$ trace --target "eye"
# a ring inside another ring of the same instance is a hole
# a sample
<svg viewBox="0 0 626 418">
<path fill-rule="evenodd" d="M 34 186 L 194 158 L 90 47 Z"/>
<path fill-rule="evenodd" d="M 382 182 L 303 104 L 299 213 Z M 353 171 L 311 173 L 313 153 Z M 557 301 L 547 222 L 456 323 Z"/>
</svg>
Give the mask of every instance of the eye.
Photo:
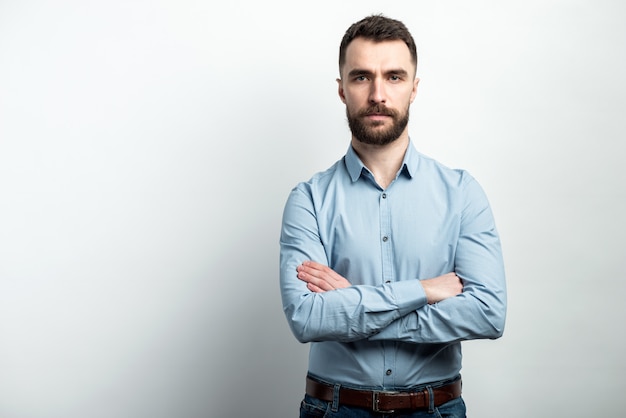
<svg viewBox="0 0 626 418">
<path fill-rule="evenodd" d="M 401 79 L 401 77 L 397 75 L 392 75 L 388 78 L 392 81 L 400 81 Z"/>
<path fill-rule="evenodd" d="M 366 81 L 367 79 L 367 77 L 363 75 L 355 77 L 355 81 L 360 81 L 358 82 Z"/>
</svg>

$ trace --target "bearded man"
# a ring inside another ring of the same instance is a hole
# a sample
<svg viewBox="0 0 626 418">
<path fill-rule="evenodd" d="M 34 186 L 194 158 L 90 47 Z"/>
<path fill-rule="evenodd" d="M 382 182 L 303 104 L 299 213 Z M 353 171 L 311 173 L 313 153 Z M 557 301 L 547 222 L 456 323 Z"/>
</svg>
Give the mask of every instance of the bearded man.
<svg viewBox="0 0 626 418">
<path fill-rule="evenodd" d="M 280 240 L 280 284 L 284 313 L 297 340 L 311 343 L 305 395 L 300 408 L 300 417 L 466 417 L 466 409 L 461 393 L 461 341 L 499 338 L 503 333 L 506 309 L 506 290 L 501 245 L 488 201 L 480 185 L 465 170 L 450 169 L 417 151 L 408 134 L 409 108 L 418 91 L 416 42 L 403 23 L 377 14 L 355 23 L 346 32 L 340 45 L 338 91 L 346 111 L 352 138 L 346 154 L 329 169 L 294 187 L 285 205 Z"/>
</svg>

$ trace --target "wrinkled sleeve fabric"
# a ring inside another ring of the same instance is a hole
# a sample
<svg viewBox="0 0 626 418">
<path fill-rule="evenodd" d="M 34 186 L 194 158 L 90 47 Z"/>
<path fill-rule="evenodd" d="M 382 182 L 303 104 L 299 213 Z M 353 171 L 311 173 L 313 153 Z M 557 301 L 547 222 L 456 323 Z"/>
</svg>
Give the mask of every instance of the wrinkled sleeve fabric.
<svg viewBox="0 0 626 418">
<path fill-rule="evenodd" d="M 418 280 L 410 280 L 376 286 L 359 285 L 322 293 L 315 293 L 308 290 L 305 283 L 297 278 L 296 267 L 304 261 L 310 260 L 329 265 L 325 249 L 320 237 L 314 201 L 308 184 L 302 183 L 290 193 L 284 209 L 280 239 L 280 284 L 283 309 L 292 332 L 300 342 L 325 341 L 351 342 L 368 338 L 384 329 L 396 320 L 426 305 L 426 297 L 423 289 Z"/>
<path fill-rule="evenodd" d="M 506 313 L 506 293 L 505 274 L 500 240 L 489 203 L 483 189 L 469 174 L 465 173 L 462 179 L 460 230 L 454 258 L 455 272 L 463 281 L 463 293 L 457 296 L 432 305 L 425 305 L 393 322 L 385 329 L 370 338 L 370 340 L 391 340 L 415 343 L 447 343 L 475 339 L 494 339 L 503 335 Z"/>
</svg>

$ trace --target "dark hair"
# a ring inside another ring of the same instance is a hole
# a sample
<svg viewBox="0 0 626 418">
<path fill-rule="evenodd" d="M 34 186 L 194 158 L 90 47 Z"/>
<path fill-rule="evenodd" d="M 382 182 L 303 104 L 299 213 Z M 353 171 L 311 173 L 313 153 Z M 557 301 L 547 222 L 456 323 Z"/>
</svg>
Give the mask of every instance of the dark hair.
<svg viewBox="0 0 626 418">
<path fill-rule="evenodd" d="M 339 54 L 339 68 L 340 72 L 345 63 L 346 51 L 349 44 L 355 39 L 360 37 L 377 42 L 398 40 L 402 40 L 408 47 L 412 58 L 413 64 L 417 67 L 417 55 L 416 46 L 413 38 L 405 25 L 400 21 L 386 17 L 382 15 L 371 15 L 351 25 L 345 33 L 340 45 Z"/>
</svg>

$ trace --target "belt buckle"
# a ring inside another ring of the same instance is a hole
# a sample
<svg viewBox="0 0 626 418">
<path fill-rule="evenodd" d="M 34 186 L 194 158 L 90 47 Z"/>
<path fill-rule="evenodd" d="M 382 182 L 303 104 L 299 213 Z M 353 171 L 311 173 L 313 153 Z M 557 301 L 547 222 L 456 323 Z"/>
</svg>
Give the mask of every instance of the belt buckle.
<svg viewBox="0 0 626 418">
<path fill-rule="evenodd" d="M 373 391 L 372 402 L 372 409 L 374 412 L 381 413 L 394 413 L 395 411 L 396 410 L 391 410 L 379 409 L 379 401 L 380 403 L 379 397 L 381 394 L 386 395 L 391 395 L 401 393 L 398 391 Z"/>
</svg>

